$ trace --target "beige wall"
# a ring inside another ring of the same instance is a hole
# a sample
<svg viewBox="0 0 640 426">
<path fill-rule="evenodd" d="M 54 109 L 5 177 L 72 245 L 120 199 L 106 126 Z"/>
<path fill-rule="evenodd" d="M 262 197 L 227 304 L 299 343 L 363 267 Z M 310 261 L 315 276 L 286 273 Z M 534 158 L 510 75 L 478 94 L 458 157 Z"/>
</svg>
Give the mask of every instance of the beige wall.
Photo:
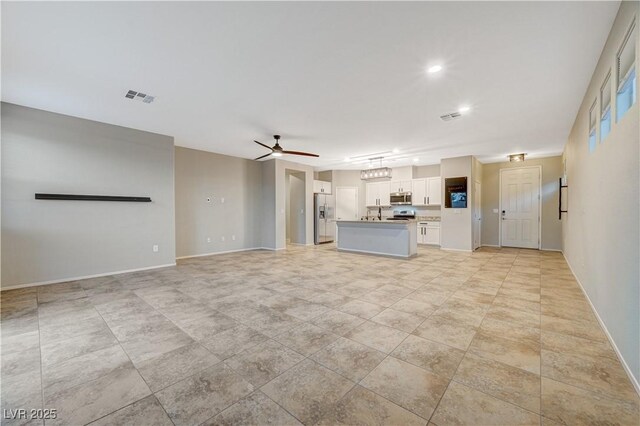
<svg viewBox="0 0 640 426">
<path fill-rule="evenodd" d="M 183 257 L 260 247 L 261 243 L 260 218 L 262 190 L 262 171 L 260 162 L 180 147 L 176 147 L 175 152 L 176 243 L 176 256 Z"/>
<path fill-rule="evenodd" d="M 262 242 L 261 247 L 276 250 L 276 224 L 277 220 L 276 209 L 277 188 L 276 181 L 276 159 L 261 162 L 262 174 L 262 205 L 260 206 L 261 216 L 261 228 Z M 286 211 L 286 206 L 282 208 Z M 283 188 L 282 191 L 287 190 Z"/>
<path fill-rule="evenodd" d="M 471 156 L 443 159 L 441 160 L 441 169 L 443 196 L 441 214 L 441 246 L 443 249 L 467 251 L 472 251 L 472 217 L 471 212 L 473 203 L 472 192 L 471 188 L 473 187 L 472 168 L 474 158 Z M 467 176 L 467 208 L 445 208 L 444 191 L 445 179 L 455 177 L 464 177 Z"/>
<path fill-rule="evenodd" d="M 263 228 L 263 247 L 278 250 L 286 248 L 286 215 L 287 197 L 286 188 L 287 172 L 293 172 L 304 180 L 304 215 L 305 245 L 313 244 L 313 186 L 314 172 L 312 167 L 286 160 L 274 159 L 262 162 L 263 172 L 263 199 L 265 203 L 265 213 L 261 221 Z"/>
<path fill-rule="evenodd" d="M 547 250 L 562 250 L 561 230 L 563 226 L 558 218 L 558 178 L 562 177 L 563 169 L 561 156 L 543 158 L 526 160 L 522 162 L 507 162 L 484 164 L 482 174 L 482 245 L 499 246 L 500 214 L 492 211 L 499 208 L 500 195 L 499 191 L 500 183 L 500 170 L 503 169 L 534 166 L 542 166 L 542 187 L 541 196 L 542 200 L 541 233 L 541 248 Z"/>
<path fill-rule="evenodd" d="M 287 240 L 294 244 L 306 244 L 306 213 L 305 209 L 306 205 L 305 181 L 305 177 L 304 173 L 288 173 L 286 179 L 288 190 L 287 203 L 288 215 L 286 227 L 287 229 Z"/>
<path fill-rule="evenodd" d="M 439 163 L 434 165 L 416 166 L 413 167 L 413 177 L 414 179 L 440 176 L 440 170 L 441 168 Z"/>
<path fill-rule="evenodd" d="M 1 284 L 3 288 L 52 281 L 62 281 L 75 278 L 164 265 L 175 263 L 174 197 L 174 146 L 172 137 L 155 134 L 10 104 L 2 103 L 2 245 L 6 248 L 2 253 L 2 271 Z M 88 201 L 54 201 L 33 199 L 36 192 L 50 193 L 141 196 L 150 196 L 152 203 Z M 152 252 L 153 245 L 158 245 L 158 252 Z"/>
<path fill-rule="evenodd" d="M 581 105 L 565 149 L 568 190 L 568 214 L 563 215 L 562 239 L 565 257 L 583 287 L 637 383 L 640 378 L 640 201 L 640 112 L 638 101 L 619 122 L 613 122 L 611 132 L 603 143 L 599 143 L 593 153 L 588 152 L 588 116 L 590 107 L 598 95 L 606 74 L 612 69 L 612 81 L 617 81 L 615 70 L 616 54 L 634 17 L 638 27 L 639 2 L 622 2 L 620 9 Z M 615 117 L 615 95 L 612 95 L 612 116 Z M 638 52 L 636 48 L 636 71 L 639 71 Z"/>
</svg>

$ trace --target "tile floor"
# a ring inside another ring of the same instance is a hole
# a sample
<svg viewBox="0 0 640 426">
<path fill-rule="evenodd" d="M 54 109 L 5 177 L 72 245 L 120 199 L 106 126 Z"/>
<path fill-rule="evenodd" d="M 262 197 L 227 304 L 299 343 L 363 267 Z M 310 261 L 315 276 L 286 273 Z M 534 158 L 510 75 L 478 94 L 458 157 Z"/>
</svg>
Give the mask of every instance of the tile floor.
<svg viewBox="0 0 640 426">
<path fill-rule="evenodd" d="M 640 421 L 638 397 L 560 253 L 507 249 L 483 249 L 470 255 L 420 247 L 419 256 L 409 261 L 336 252 L 332 246 L 317 247 L 292 247 L 284 252 L 256 251 L 184 260 L 176 267 L 3 292 L 1 309 L 2 409 L 57 409 L 57 417 L 46 424 L 153 425 L 311 424 L 406 425 L 491 424 L 508 425 L 609 424 L 638 425 Z M 3 424 L 35 424 L 43 421 L 2 420 Z"/>
</svg>

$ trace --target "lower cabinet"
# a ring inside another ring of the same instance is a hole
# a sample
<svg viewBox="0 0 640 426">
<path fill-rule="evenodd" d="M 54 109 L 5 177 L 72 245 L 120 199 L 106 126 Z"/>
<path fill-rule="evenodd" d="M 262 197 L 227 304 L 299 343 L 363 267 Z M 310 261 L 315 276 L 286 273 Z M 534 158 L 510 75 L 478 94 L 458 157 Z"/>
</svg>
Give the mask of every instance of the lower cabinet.
<svg viewBox="0 0 640 426">
<path fill-rule="evenodd" d="M 440 222 L 420 222 L 418 225 L 418 244 L 440 245 Z"/>
</svg>

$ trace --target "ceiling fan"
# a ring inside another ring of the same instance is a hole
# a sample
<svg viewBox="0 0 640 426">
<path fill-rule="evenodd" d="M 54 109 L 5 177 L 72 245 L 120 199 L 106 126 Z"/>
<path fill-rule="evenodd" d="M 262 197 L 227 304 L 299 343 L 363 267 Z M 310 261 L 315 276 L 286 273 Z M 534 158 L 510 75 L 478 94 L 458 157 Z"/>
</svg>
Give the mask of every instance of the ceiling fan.
<svg viewBox="0 0 640 426">
<path fill-rule="evenodd" d="M 263 158 L 267 157 L 271 155 L 275 157 L 279 157 L 285 154 L 297 155 L 313 157 L 319 157 L 319 155 L 311 153 L 296 151 L 291 151 L 285 150 L 279 145 L 280 135 L 272 135 L 276 141 L 275 145 L 272 148 L 260 142 L 254 140 L 254 142 L 272 151 L 269 153 L 254 159 L 255 160 L 259 160 Z"/>
</svg>

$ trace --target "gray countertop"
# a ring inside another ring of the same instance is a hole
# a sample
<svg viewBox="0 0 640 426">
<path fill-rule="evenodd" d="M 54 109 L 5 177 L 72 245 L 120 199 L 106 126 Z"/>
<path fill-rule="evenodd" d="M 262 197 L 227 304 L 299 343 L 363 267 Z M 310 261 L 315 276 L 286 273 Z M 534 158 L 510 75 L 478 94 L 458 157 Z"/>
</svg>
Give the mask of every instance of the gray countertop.
<svg viewBox="0 0 640 426">
<path fill-rule="evenodd" d="M 404 225 L 411 224 L 416 223 L 419 221 L 413 219 L 409 220 L 387 220 L 385 219 L 379 220 L 336 220 L 336 223 L 349 223 L 372 224 L 381 224 Z"/>
</svg>

